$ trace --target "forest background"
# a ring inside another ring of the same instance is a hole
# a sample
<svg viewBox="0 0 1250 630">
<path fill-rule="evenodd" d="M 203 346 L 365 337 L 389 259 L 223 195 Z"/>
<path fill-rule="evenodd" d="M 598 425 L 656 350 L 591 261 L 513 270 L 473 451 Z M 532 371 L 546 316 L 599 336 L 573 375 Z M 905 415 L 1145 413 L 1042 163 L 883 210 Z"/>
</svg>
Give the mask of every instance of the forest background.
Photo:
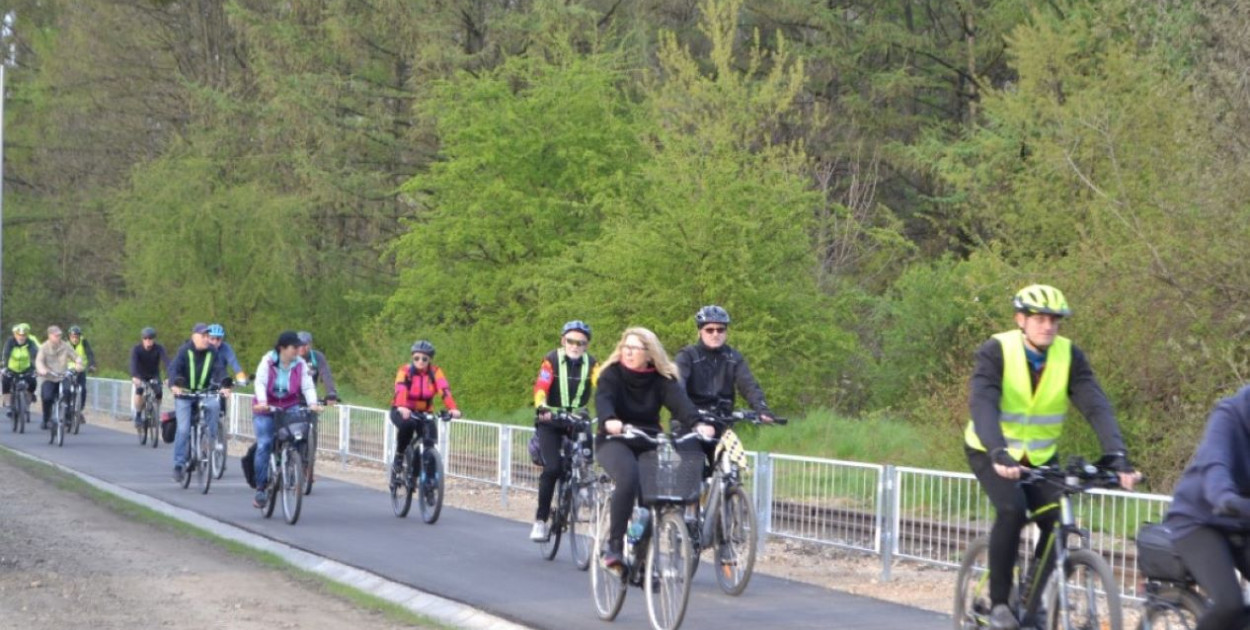
<svg viewBox="0 0 1250 630">
<path fill-rule="evenodd" d="M 561 322 L 579 317 L 595 327 L 591 352 L 605 358 L 625 325 L 650 326 L 673 351 L 695 339 L 692 315 L 703 303 L 723 304 L 735 317 L 731 342 L 749 357 L 775 408 L 799 418 L 777 449 L 829 456 L 859 430 L 862 458 L 958 469 L 972 352 L 988 335 L 1010 327 L 1010 296 L 1027 283 L 1060 286 L 1077 312 L 1063 329 L 1088 353 L 1117 410 L 1134 457 L 1165 492 L 1194 448 L 1213 402 L 1244 384 L 1250 369 L 1250 257 L 1246 256 L 1250 186 L 1250 11 L 1243 3 L 1185 0 L 204 0 L 0 1 L 8 79 L 5 116 L 4 322 L 82 324 L 106 371 L 121 371 L 142 326 L 155 325 L 171 350 L 195 321 L 222 321 L 248 370 L 283 328 L 310 329 L 358 403 L 382 401 L 412 339 L 429 338 L 470 417 L 523 420 L 538 362 L 556 343 Z M 1097 455 L 1089 428 L 1077 420 L 1065 448 Z"/>
</svg>

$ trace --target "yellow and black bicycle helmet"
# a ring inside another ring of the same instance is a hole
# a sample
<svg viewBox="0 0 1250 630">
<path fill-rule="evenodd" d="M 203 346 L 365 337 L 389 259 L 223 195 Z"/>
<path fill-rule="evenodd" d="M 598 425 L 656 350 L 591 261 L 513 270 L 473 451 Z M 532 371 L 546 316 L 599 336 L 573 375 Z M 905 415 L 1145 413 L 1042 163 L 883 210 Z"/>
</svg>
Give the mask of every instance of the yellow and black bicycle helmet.
<svg viewBox="0 0 1250 630">
<path fill-rule="evenodd" d="M 1056 288 L 1048 285 L 1034 284 L 1021 289 L 1013 298 L 1012 303 L 1015 311 L 1030 314 L 1048 314 L 1063 317 L 1070 317 L 1072 312 L 1062 292 Z"/>
</svg>

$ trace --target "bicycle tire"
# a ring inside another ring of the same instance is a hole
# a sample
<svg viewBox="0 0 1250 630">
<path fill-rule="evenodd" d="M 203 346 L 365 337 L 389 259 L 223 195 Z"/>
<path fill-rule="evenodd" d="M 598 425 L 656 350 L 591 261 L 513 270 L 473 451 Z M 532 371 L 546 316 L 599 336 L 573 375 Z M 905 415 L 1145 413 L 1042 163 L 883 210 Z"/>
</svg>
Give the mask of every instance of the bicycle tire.
<svg viewBox="0 0 1250 630">
<path fill-rule="evenodd" d="M 540 555 L 545 560 L 552 561 L 557 554 L 562 536 L 562 531 L 567 519 L 565 517 L 569 508 L 569 497 L 565 496 L 567 486 L 566 479 L 562 478 L 557 481 L 555 492 L 556 505 L 550 515 L 550 525 L 548 531 L 548 539 L 539 542 Z"/>
<path fill-rule="evenodd" d="M 151 404 L 152 405 L 147 413 L 146 421 L 151 447 L 155 450 L 161 440 L 160 435 L 160 425 L 158 409 L 154 399 Z"/>
<path fill-rule="evenodd" d="M 216 439 L 213 443 L 213 448 L 211 452 L 211 457 L 213 476 L 217 479 L 221 479 L 224 475 L 228 453 L 225 433 L 223 423 L 219 418 L 217 425 Z"/>
<path fill-rule="evenodd" d="M 187 448 L 182 486 L 185 489 L 189 487 L 194 470 L 197 456 L 195 442 L 195 432 L 193 427 L 187 438 Z"/>
<path fill-rule="evenodd" d="M 19 434 L 19 428 L 24 428 L 24 424 L 22 420 L 20 401 L 22 397 L 22 392 L 15 389 L 12 396 L 9 409 L 12 419 L 12 431 Z"/>
<path fill-rule="evenodd" d="M 590 580 L 592 599 L 600 620 L 613 621 L 619 613 L 625 598 L 627 585 L 623 567 L 620 571 L 607 568 L 599 557 L 593 557 L 590 569 Z M 610 497 L 601 492 L 595 504 L 594 535 L 592 556 L 597 556 L 607 548 L 607 542 L 610 529 Z"/>
<path fill-rule="evenodd" d="M 419 503 L 422 519 L 427 525 L 436 523 L 441 513 L 444 494 L 444 482 L 443 465 L 439 451 L 435 448 L 426 449 L 422 448 L 422 472 L 430 467 L 426 464 L 425 459 L 430 457 L 433 461 L 433 468 L 435 472 L 435 477 L 432 481 L 427 478 L 421 480 L 420 486 Z"/>
<path fill-rule="evenodd" d="M 277 458 L 273 452 L 270 453 L 270 461 L 268 465 L 269 471 L 266 488 L 266 503 L 263 513 L 265 518 L 271 518 L 275 510 L 278 499 L 278 493 L 281 483 L 281 472 L 277 462 Z"/>
<path fill-rule="evenodd" d="M 1046 588 L 1047 608 L 1046 628 L 1061 630 L 1074 630 L 1082 628 L 1098 628 L 1102 630 L 1123 630 L 1122 610 L 1120 596 L 1120 588 L 1109 566 L 1100 554 L 1088 549 L 1075 549 L 1070 551 L 1062 572 L 1069 606 L 1063 610 L 1059 605 L 1059 588 Z M 1052 575 L 1051 580 L 1059 580 L 1057 571 Z"/>
<path fill-rule="evenodd" d="M 282 500 L 284 516 L 288 524 L 293 525 L 298 521 L 302 506 L 304 473 L 303 466 L 303 457 L 298 446 L 288 444 L 284 449 L 282 460 Z"/>
<path fill-rule="evenodd" d="M 973 540 L 965 552 L 957 573 L 953 615 L 954 630 L 972 630 L 988 628 L 991 606 L 989 594 L 989 572 L 988 568 L 989 542 L 988 537 L 983 536 Z"/>
<path fill-rule="evenodd" d="M 196 442 L 198 447 L 196 455 L 197 459 L 196 469 L 197 473 L 197 480 L 200 486 L 202 495 L 208 493 L 214 476 L 211 469 L 212 453 L 213 445 L 202 424 L 197 430 L 198 435 Z"/>
<path fill-rule="evenodd" d="M 568 522 L 568 528 L 569 548 L 576 566 L 579 570 L 584 571 L 588 569 L 593 555 L 592 551 L 594 547 L 593 537 L 594 533 L 595 499 L 595 487 L 593 483 L 582 481 L 575 481 L 572 493 L 572 502 Z"/>
<path fill-rule="evenodd" d="M 1138 630 L 1193 630 L 1196 626 L 1197 620 L 1206 609 L 1206 601 L 1191 589 L 1178 586 L 1166 586 L 1148 596 L 1142 608 Z"/>
<path fill-rule="evenodd" d="M 393 511 L 396 517 L 405 518 L 410 510 L 415 485 L 412 465 L 413 449 L 409 447 L 404 454 L 398 480 L 392 479 L 389 486 Z"/>
<path fill-rule="evenodd" d="M 694 560 L 690 533 L 683 516 L 682 506 L 671 506 L 661 509 L 661 516 L 654 525 L 647 551 L 644 586 L 649 619 L 656 630 L 674 630 L 680 626 L 684 618 L 689 598 L 691 579 L 690 563 Z"/>
<path fill-rule="evenodd" d="M 22 403 L 22 410 L 23 421 L 18 432 L 25 434 L 25 425 L 31 422 L 31 406 L 32 402 L 30 392 L 27 390 L 23 390 Z"/>
<path fill-rule="evenodd" d="M 147 442 L 148 436 L 147 420 L 145 414 L 142 410 L 140 414 L 141 421 L 135 425 L 137 435 L 140 446 L 145 446 Z"/>
<path fill-rule="evenodd" d="M 75 435 L 79 434 L 83 418 L 80 410 L 77 409 L 76 405 L 72 404 L 67 406 L 67 410 L 69 414 L 71 425 L 71 433 Z M 78 396 L 75 392 L 74 397 Z"/>
<path fill-rule="evenodd" d="M 756 514 L 750 498 L 741 486 L 734 486 L 722 499 L 722 512 L 716 529 L 713 562 L 716 569 L 717 582 L 724 593 L 733 596 L 740 595 L 746 588 L 752 576 L 757 548 Z"/>
<path fill-rule="evenodd" d="M 65 425 L 63 416 L 64 410 L 58 401 L 53 404 L 53 408 L 56 410 L 55 415 L 55 420 L 52 426 L 53 435 L 55 443 L 58 447 L 63 447 L 65 436 Z"/>
</svg>

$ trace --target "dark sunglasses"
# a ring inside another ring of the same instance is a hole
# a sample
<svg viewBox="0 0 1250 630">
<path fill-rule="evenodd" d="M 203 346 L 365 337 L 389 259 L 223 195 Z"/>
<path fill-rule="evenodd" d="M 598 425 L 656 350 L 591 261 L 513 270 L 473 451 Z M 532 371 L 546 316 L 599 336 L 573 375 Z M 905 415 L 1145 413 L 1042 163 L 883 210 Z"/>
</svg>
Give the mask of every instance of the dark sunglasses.
<svg viewBox="0 0 1250 630">
<path fill-rule="evenodd" d="M 586 347 L 589 341 L 574 339 L 565 339 L 564 342 L 569 345 L 577 347 Z"/>
<path fill-rule="evenodd" d="M 426 355 L 420 354 L 414 354 L 413 358 L 414 362 L 422 362 L 422 363 L 430 361 L 430 357 Z"/>
<path fill-rule="evenodd" d="M 711 334 L 721 334 L 727 332 L 727 327 L 721 326 L 707 326 L 702 329 L 702 331 Z"/>
</svg>

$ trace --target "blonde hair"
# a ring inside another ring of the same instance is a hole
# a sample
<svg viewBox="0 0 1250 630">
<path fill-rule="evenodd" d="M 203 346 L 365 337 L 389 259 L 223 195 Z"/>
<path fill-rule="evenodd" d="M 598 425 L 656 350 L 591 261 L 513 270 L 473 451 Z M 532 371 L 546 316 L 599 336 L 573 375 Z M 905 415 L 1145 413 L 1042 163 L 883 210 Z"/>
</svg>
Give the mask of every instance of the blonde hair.
<svg viewBox="0 0 1250 630">
<path fill-rule="evenodd" d="M 605 369 L 609 366 L 620 361 L 621 352 L 627 338 L 632 335 L 641 340 L 646 349 L 649 361 L 661 375 L 674 380 L 678 379 L 678 369 L 670 359 L 655 333 L 643 327 L 630 327 L 624 331 L 614 350 L 600 369 Z"/>
</svg>

